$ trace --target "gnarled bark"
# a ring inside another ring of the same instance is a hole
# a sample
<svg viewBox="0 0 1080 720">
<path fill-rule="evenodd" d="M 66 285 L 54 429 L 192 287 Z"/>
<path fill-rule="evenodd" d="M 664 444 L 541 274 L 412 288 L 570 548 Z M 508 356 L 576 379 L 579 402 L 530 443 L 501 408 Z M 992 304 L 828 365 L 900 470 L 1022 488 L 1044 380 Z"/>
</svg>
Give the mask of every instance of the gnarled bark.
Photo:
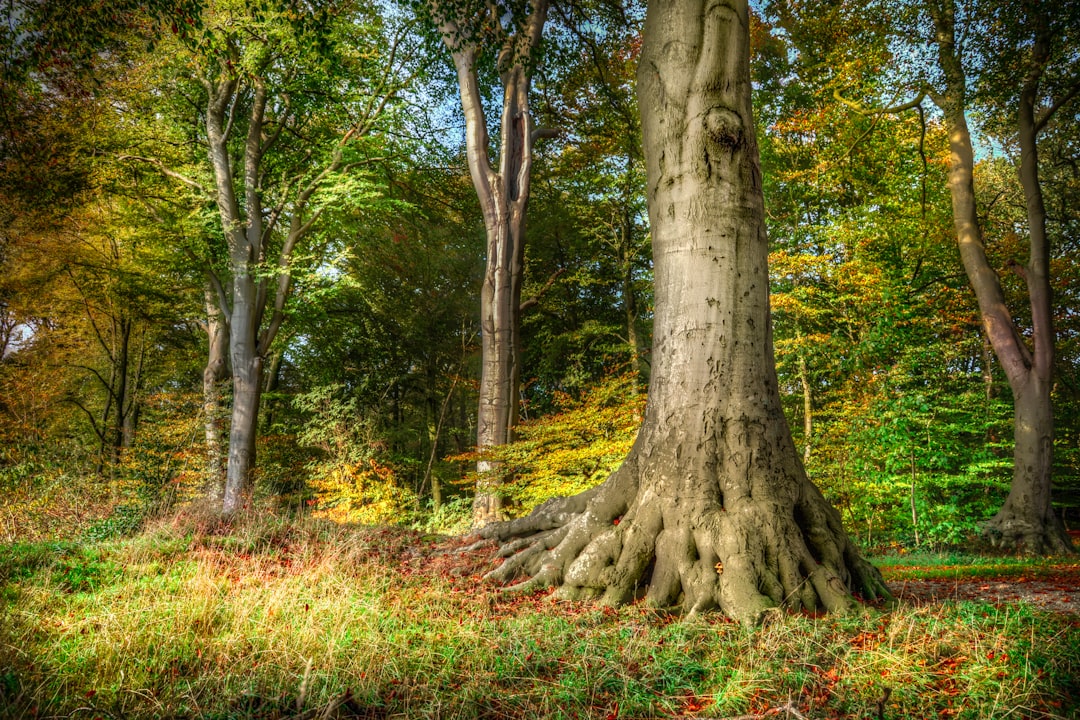
<svg viewBox="0 0 1080 720">
<path fill-rule="evenodd" d="M 550 501 L 526 518 L 485 527 L 480 535 L 506 542 L 499 553 L 507 558 L 490 576 L 506 582 L 528 575 L 520 587 L 558 586 L 561 598 L 599 598 L 612 605 L 643 597 L 657 606 L 679 606 L 691 613 L 717 607 L 740 622 L 756 622 L 769 607 L 839 611 L 852 606 L 854 593 L 868 599 L 890 596 L 877 570 L 861 558 L 843 530 L 839 515 L 807 479 L 780 406 L 769 321 L 767 255 L 759 161 L 750 102 L 748 5 L 745 0 L 678 0 L 650 3 L 638 76 L 655 266 L 655 323 L 649 396 L 644 423 L 625 463 L 601 486 L 575 497 Z"/>
</svg>

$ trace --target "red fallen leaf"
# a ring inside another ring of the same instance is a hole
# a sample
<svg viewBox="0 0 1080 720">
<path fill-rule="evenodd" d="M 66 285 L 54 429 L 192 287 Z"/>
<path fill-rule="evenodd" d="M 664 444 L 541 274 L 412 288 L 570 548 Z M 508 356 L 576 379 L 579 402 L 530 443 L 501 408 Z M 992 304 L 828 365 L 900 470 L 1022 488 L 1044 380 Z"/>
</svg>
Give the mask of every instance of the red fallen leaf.
<svg viewBox="0 0 1080 720">
<path fill-rule="evenodd" d="M 613 707 L 613 708 L 606 716 L 605 720 L 617 720 L 618 716 L 619 706 L 618 702 L 616 702 Z"/>
<path fill-rule="evenodd" d="M 683 714 L 700 712 L 709 706 L 712 702 L 712 698 L 700 698 L 691 695 L 686 699 L 682 705 L 681 710 Z"/>
</svg>

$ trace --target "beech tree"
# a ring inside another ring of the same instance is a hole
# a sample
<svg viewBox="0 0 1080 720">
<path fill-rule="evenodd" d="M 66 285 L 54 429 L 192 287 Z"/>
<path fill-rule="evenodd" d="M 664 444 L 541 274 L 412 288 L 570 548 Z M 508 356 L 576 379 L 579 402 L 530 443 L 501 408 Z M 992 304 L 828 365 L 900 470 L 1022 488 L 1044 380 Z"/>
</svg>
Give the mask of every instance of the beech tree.
<svg viewBox="0 0 1080 720">
<path fill-rule="evenodd" d="M 507 559 L 489 575 L 503 581 L 529 576 L 515 587 L 558 586 L 561 598 L 598 598 L 615 605 L 643 596 L 655 606 L 679 605 L 691 614 L 717 606 L 730 617 L 752 624 L 773 606 L 838 611 L 850 607 L 855 593 L 867 600 L 890 596 L 877 570 L 861 557 L 842 527 L 839 514 L 807 478 L 782 411 L 775 371 L 768 301 L 767 243 L 758 152 L 750 98 L 748 2 L 653 1 L 648 4 L 638 82 L 655 271 L 655 316 L 649 396 L 643 425 L 626 460 L 602 485 L 576 496 L 549 501 L 524 518 L 487 526 L 480 535 L 505 542 L 499 553 Z"/>
<path fill-rule="evenodd" d="M 1059 25 L 1039 0 L 1020 4 L 1032 36 L 1018 40 L 1018 45 L 1031 47 L 1019 64 L 1024 71 L 1020 82 L 1016 124 L 1020 153 L 1019 178 L 1024 191 L 1028 222 L 1029 257 L 1023 265 L 1011 259 L 1007 265 L 1025 281 L 1030 309 L 1030 342 L 1024 335 L 1005 299 L 1001 279 L 989 261 L 976 199 L 974 175 L 975 155 L 966 116 L 969 94 L 963 45 L 958 35 L 958 10 L 954 0 L 927 0 L 926 8 L 932 21 L 942 84 L 929 94 L 942 111 L 949 131 L 951 158 L 948 175 L 959 254 L 979 304 L 983 329 L 1008 379 L 1014 402 L 1014 469 L 1011 490 L 1001 510 L 988 522 L 987 531 L 998 544 L 1037 553 L 1072 551 L 1072 544 L 1051 505 L 1051 481 L 1053 461 L 1053 413 L 1051 395 L 1055 345 L 1050 276 L 1050 246 L 1046 230 L 1046 214 L 1039 179 L 1037 137 L 1056 112 L 1080 90 L 1079 80 L 1049 96 L 1039 87 L 1054 52 Z"/>
<path fill-rule="evenodd" d="M 482 526 L 501 517 L 502 500 L 498 491 L 502 470 L 499 462 L 483 457 L 484 450 L 511 442 L 517 418 L 520 371 L 520 311 L 526 211 L 529 199 L 534 143 L 549 132 L 535 126 L 529 102 L 534 61 L 548 13 L 548 0 L 528 0 L 518 8 L 484 0 L 431 0 L 430 9 L 454 63 L 466 126 L 466 148 L 469 171 L 481 205 L 487 239 L 485 272 L 481 290 L 481 374 L 477 428 L 478 485 L 474 501 L 474 526 Z M 503 95 L 497 162 L 493 163 L 480 79 L 480 65 L 484 47 L 493 47 Z"/>
<path fill-rule="evenodd" d="M 309 27 L 290 10 L 222 1 L 209 4 L 192 35 L 169 47 L 177 56 L 166 84 L 180 100 L 182 118 L 168 118 L 147 148 L 148 157 L 132 153 L 123 159 L 151 164 L 213 205 L 219 220 L 211 234 L 224 237 L 223 249 L 210 244 L 201 260 L 207 275 L 207 327 L 210 355 L 204 378 L 207 444 L 213 457 L 217 427 L 209 424 L 216 409 L 215 383 L 223 374 L 226 340 L 233 388 L 223 509 L 228 514 L 240 508 L 254 466 L 260 399 L 264 383 L 264 366 L 284 322 L 298 264 L 316 262 L 318 224 L 326 208 L 366 203 L 377 195 L 359 169 L 379 161 L 383 147 L 376 142 L 396 98 L 416 70 L 416 57 L 404 47 L 412 40 L 407 27 L 380 18 L 376 9 L 343 0 L 330 15 L 310 18 Z M 171 145 L 201 145 L 205 156 L 188 167 L 171 166 Z M 168 135 L 184 137 L 170 144 Z"/>
</svg>

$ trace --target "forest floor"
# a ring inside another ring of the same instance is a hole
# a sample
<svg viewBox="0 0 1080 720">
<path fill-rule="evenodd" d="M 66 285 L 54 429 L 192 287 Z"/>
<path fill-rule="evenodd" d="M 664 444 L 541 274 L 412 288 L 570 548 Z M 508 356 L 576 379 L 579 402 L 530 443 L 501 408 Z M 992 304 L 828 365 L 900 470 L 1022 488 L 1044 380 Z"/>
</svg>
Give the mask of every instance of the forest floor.
<svg viewBox="0 0 1080 720">
<path fill-rule="evenodd" d="M 949 601 L 968 601 L 985 603 L 998 607 L 1022 602 L 1044 611 L 1080 616 L 1080 558 L 1070 561 L 1034 559 L 1010 556 L 987 556 L 926 553 L 897 556 L 888 555 L 872 558 L 898 601 L 916 606 L 924 606 Z M 456 539 L 449 541 L 444 549 L 434 554 L 440 559 L 428 569 L 476 578 L 491 567 L 491 549 L 480 549 L 467 555 L 454 551 L 463 541 Z M 1072 534 L 1076 546 L 1080 549 L 1080 530 Z"/>
<path fill-rule="evenodd" d="M 888 556 L 875 561 L 899 600 L 919 606 L 947 601 L 976 601 L 998 606 L 1023 602 L 1046 611 L 1080 616 L 1080 559 L 1062 562 L 1027 562 L 1012 558 L 974 557 L 961 558 L 963 562 L 950 563 L 948 558 L 941 564 L 921 565 L 917 562 L 893 563 Z M 1080 549 L 1080 531 L 1071 531 L 1074 545 Z"/>
<path fill-rule="evenodd" d="M 1080 563 L 1072 560 L 933 553 L 903 553 L 875 558 L 900 602 L 891 607 L 865 607 L 843 616 L 777 613 L 759 628 L 748 629 L 715 614 L 689 621 L 636 604 L 616 609 L 554 601 L 549 592 L 509 596 L 481 579 L 493 565 L 491 547 L 462 552 L 463 541 L 392 528 L 347 527 L 309 520 L 261 517 L 230 524 L 183 516 L 162 521 L 134 536 L 103 541 L 0 543 L 0 719 L 53 718 L 280 720 L 366 718 L 604 720 L 660 718 L 911 718 L 1080 718 Z"/>
<path fill-rule="evenodd" d="M 992 574 L 974 579 L 952 578 L 908 578 L 891 580 L 888 585 L 899 600 L 918 606 L 946 601 L 979 601 L 998 606 L 1023 602 L 1046 611 L 1080 615 L 1080 564 L 1059 564 L 1039 568 L 1037 572 L 1021 573 L 1013 575 Z M 884 575 L 889 576 L 889 568 L 883 567 Z"/>
</svg>

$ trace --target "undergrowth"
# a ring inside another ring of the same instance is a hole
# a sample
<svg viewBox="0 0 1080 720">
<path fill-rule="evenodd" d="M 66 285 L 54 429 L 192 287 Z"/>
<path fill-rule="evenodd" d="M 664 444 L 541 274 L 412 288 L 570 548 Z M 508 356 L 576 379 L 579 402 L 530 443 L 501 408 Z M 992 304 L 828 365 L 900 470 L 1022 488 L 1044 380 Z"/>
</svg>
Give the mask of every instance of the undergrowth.
<svg viewBox="0 0 1080 720">
<path fill-rule="evenodd" d="M 806 717 L 897 718 L 924 717 L 1070 717 L 1080 713 L 1080 625 L 1076 618 L 1040 613 L 1028 607 L 959 603 L 863 610 L 843 618 L 777 614 L 754 630 L 713 617 L 684 621 L 636 605 L 616 610 L 556 602 L 546 595 L 507 597 L 478 581 L 488 555 L 452 553 L 429 536 L 398 529 L 364 529 L 273 517 L 227 524 L 190 516 L 159 523 L 130 539 L 99 542 L 0 545 L 0 717 L 209 718 L 386 717 L 427 718 L 647 718 L 685 716 L 716 717 L 762 713 L 789 703 Z"/>
</svg>

